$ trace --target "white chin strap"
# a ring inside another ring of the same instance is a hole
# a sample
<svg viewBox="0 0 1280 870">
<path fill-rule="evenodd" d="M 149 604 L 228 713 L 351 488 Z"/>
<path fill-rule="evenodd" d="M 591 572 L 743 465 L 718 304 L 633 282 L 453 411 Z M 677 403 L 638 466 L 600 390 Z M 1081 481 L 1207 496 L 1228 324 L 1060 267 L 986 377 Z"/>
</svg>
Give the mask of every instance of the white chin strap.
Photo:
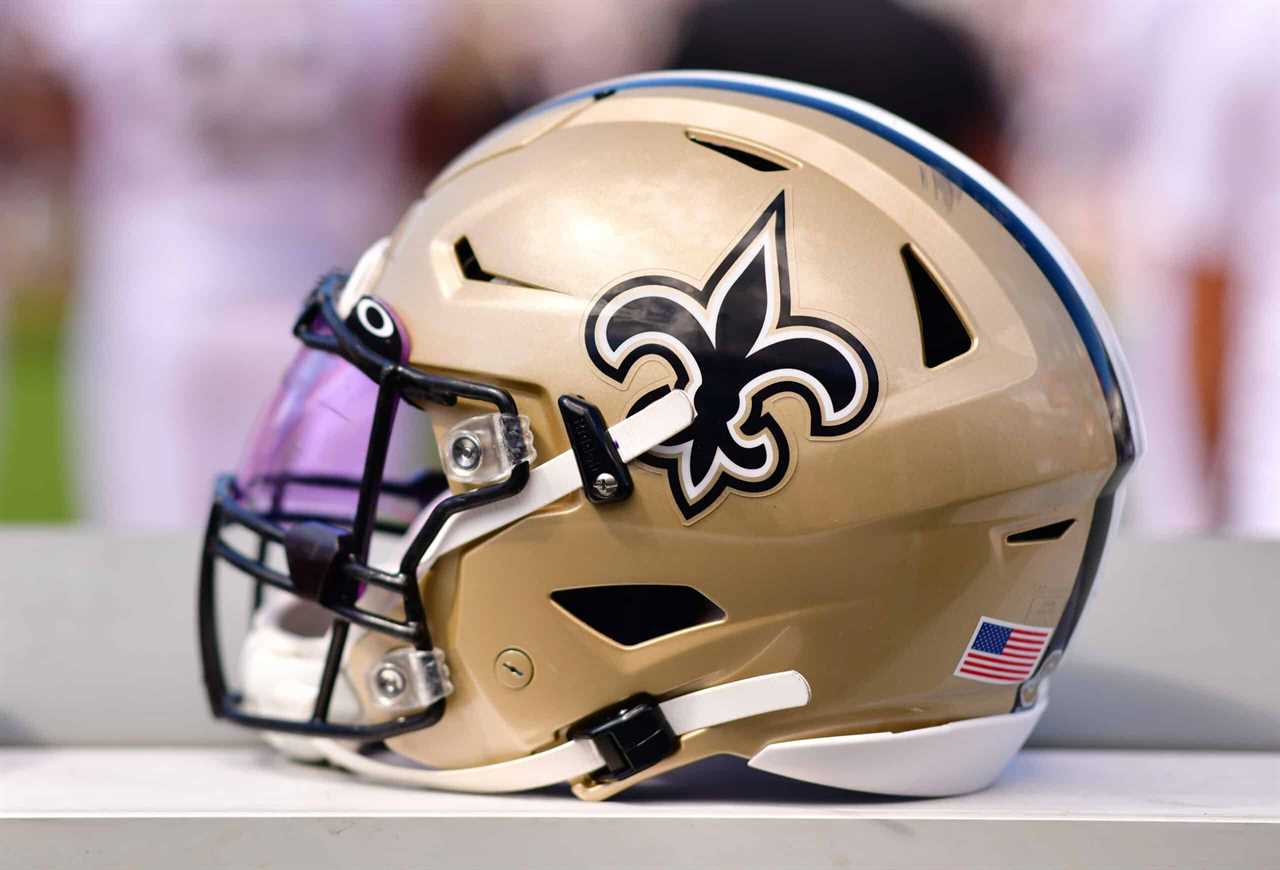
<svg viewBox="0 0 1280 870">
<path fill-rule="evenodd" d="M 461 769 L 431 769 L 401 766 L 366 756 L 347 743 L 326 739 L 313 739 L 314 749 L 332 764 L 374 780 L 399 785 L 456 791 L 493 793 L 520 791 L 577 780 L 605 767 L 605 760 L 591 739 L 574 739 L 548 750 L 504 762 Z M 786 671 L 731 682 L 669 699 L 657 705 L 677 736 L 764 713 L 807 705 L 811 694 L 807 681 L 797 671 Z"/>
</svg>

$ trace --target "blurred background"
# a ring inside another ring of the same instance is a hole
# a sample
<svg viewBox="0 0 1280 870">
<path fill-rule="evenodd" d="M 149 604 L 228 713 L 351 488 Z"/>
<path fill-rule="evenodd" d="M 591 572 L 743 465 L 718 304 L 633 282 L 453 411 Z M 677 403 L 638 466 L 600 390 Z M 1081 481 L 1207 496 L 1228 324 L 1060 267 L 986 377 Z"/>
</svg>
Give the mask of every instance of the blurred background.
<svg viewBox="0 0 1280 870">
<path fill-rule="evenodd" d="M 1280 185 L 1280 3 L 1194 0 L 982 0 L 169 0 L 5 0 L 0 6 L 0 522 L 88 521 L 132 530 L 198 526 L 206 512 L 213 473 L 234 466 L 251 423 L 294 349 L 286 334 L 303 295 L 321 271 L 353 263 L 368 242 L 386 233 L 436 170 L 489 127 L 544 97 L 602 78 L 655 68 L 716 68 L 777 75 L 829 87 L 885 106 L 964 150 L 1010 184 L 1063 238 L 1099 290 L 1125 339 L 1145 409 L 1151 447 L 1130 494 L 1127 523 L 1148 532 L 1276 536 L 1280 523 Z"/>
</svg>

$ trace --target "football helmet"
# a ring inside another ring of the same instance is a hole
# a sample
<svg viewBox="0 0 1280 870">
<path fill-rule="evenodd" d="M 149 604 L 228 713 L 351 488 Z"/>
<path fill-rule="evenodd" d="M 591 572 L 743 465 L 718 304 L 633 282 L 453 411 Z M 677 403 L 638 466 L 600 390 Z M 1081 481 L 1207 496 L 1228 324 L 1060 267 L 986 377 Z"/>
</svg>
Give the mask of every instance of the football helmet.
<svg viewBox="0 0 1280 870">
<path fill-rule="evenodd" d="M 218 482 L 201 560 L 200 623 L 205 683 L 214 715 L 265 730 L 281 749 L 391 782 L 470 791 L 514 791 L 567 781 L 582 798 L 605 798 L 647 778 L 715 754 L 732 754 L 765 771 L 838 787 L 898 795 L 948 795 L 988 785 L 1025 740 L 1047 705 L 1047 678 L 1068 644 L 1093 585 L 1126 475 L 1144 441 L 1130 376 L 1111 325 L 1078 267 L 1030 210 L 988 173 L 930 135 L 877 108 L 830 91 L 748 75 L 693 72 L 626 77 L 550 100 L 493 131 L 445 169 L 389 237 L 370 248 L 350 275 L 330 274 L 310 293 L 293 332 L 303 346 L 252 437 L 240 470 Z M 220 656 L 214 582 L 220 567 L 248 575 L 262 592 L 231 689 Z"/>
</svg>

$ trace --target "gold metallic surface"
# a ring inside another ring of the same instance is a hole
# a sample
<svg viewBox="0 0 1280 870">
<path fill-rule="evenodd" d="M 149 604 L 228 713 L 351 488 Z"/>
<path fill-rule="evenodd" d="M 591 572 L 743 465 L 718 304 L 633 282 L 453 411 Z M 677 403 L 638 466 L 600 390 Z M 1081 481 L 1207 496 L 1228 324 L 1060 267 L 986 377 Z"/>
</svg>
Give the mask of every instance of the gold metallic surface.
<svg viewBox="0 0 1280 870">
<path fill-rule="evenodd" d="M 506 386 L 532 422 L 538 456 L 545 460 L 570 448 L 554 402 L 563 393 L 585 396 L 614 424 L 646 388 L 672 380 L 669 367 L 651 358 L 624 389 L 601 376 L 586 357 L 582 330 L 594 298 L 627 276 L 659 273 L 700 285 L 772 200 L 784 192 L 793 310 L 832 319 L 866 344 L 881 375 L 881 394 L 874 418 L 854 437 L 810 440 L 805 403 L 781 394 L 768 407 L 787 433 L 793 461 L 786 483 L 763 498 L 729 492 L 715 509 L 686 524 L 662 475 L 633 464 L 636 493 L 622 504 L 594 506 L 578 493 L 440 560 L 422 584 L 435 642 L 445 650 L 456 690 L 439 725 L 390 740 L 392 749 L 433 767 L 470 766 L 505 760 L 554 745 L 577 719 L 639 691 L 665 697 L 771 671 L 798 669 L 813 688 L 811 704 L 686 735 L 676 756 L 622 784 L 574 786 L 581 797 L 604 798 L 646 777 L 715 753 L 752 755 L 770 742 L 825 735 L 908 729 L 1010 711 L 1016 689 L 951 676 L 980 616 L 1048 626 L 1056 625 L 1080 565 L 1093 503 L 1117 462 L 1107 408 L 1084 346 L 1054 291 L 1029 257 L 987 211 L 919 160 L 873 134 L 811 109 L 741 93 L 655 86 L 533 116 L 482 142 L 452 165 L 400 225 L 374 292 L 396 310 L 413 338 L 414 365 Z M 679 584 L 695 587 L 726 611 L 721 621 L 624 649 L 570 617 L 549 599 L 556 589 L 618 583 Z M 916 307 L 899 251 L 910 243 L 952 298 L 976 340 L 972 351 L 930 370 L 923 365 Z M 759 146 L 792 168 L 759 173 L 689 139 L 687 132 Z M 495 658 L 514 647 L 537 662 L 537 678 L 516 692 L 494 671 Z M 485 270 L 528 286 L 464 280 L 454 256 L 454 242 L 466 235 Z M 1006 534 L 1069 518 L 1078 520 L 1059 540 L 1008 546 Z M 358 675 L 391 641 L 367 634 L 352 649 L 348 666 Z M 432 415 L 437 435 L 481 408 L 461 404 Z"/>
</svg>

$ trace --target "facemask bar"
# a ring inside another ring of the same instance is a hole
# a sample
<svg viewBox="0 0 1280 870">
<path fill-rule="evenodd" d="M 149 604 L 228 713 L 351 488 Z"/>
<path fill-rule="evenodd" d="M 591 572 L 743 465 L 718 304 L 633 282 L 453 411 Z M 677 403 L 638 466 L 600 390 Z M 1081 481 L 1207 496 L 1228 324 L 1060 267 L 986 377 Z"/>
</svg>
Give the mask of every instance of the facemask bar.
<svg viewBox="0 0 1280 870">
<path fill-rule="evenodd" d="M 203 673 L 210 706 L 215 716 L 260 729 L 314 736 L 375 741 L 432 725 L 444 714 L 444 690 L 427 695 L 438 698 L 424 710 L 376 724 L 329 723 L 329 710 L 351 624 L 390 636 L 422 652 L 434 653 L 417 577 L 418 564 L 447 519 L 456 513 L 513 496 L 521 491 L 529 480 L 529 461 L 518 462 L 506 480 L 440 500 L 407 549 L 395 574 L 368 565 L 368 550 L 374 530 L 405 532 L 404 526 L 377 521 L 377 504 L 380 494 L 409 494 L 426 500 L 427 493 L 444 491 L 444 481 L 432 474 L 406 482 L 384 482 L 383 476 L 395 415 L 401 401 L 453 405 L 460 397 L 490 404 L 501 414 L 518 415 L 513 397 L 502 388 L 423 372 L 372 351 L 344 322 L 335 305 L 347 276 L 332 273 L 311 293 L 293 332 L 306 346 L 342 356 L 379 385 L 362 476 L 359 481 L 299 476 L 282 478 L 282 482 L 358 487 L 357 507 L 350 527 L 334 524 L 334 517 L 254 511 L 242 503 L 235 479 L 226 475 L 217 482 L 202 553 L 198 603 Z M 334 616 L 325 662 L 310 720 L 293 720 L 255 714 L 244 707 L 242 696 L 227 687 L 217 633 L 215 574 L 221 560 L 257 581 L 319 604 Z M 398 620 L 359 608 L 358 599 L 366 584 L 400 595 L 406 619 Z M 224 528 L 240 526 L 259 536 L 257 556 L 242 553 L 222 538 Z M 272 544 L 284 547 L 289 561 L 288 575 L 266 565 L 266 554 Z"/>
</svg>

